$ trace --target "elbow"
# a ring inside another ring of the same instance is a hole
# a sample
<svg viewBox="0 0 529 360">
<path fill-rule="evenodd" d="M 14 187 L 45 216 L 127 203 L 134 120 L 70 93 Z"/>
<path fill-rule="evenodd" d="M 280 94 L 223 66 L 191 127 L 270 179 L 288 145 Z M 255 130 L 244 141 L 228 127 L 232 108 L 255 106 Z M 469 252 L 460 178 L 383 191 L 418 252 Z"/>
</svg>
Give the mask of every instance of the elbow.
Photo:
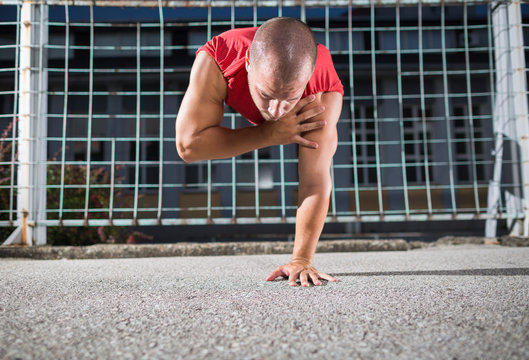
<svg viewBox="0 0 529 360">
<path fill-rule="evenodd" d="M 303 181 L 303 179 L 300 179 L 299 188 L 300 197 L 319 196 L 323 198 L 327 198 L 330 196 L 332 189 L 332 181 L 330 175 L 326 177 L 327 173 L 320 178 L 313 181 Z"/>
<path fill-rule="evenodd" d="M 176 142 L 176 147 L 179 157 L 186 163 L 190 163 L 194 162 L 198 160 L 194 151 L 193 152 L 192 142 L 188 140 L 188 141 L 185 140 L 177 137 Z"/>
</svg>

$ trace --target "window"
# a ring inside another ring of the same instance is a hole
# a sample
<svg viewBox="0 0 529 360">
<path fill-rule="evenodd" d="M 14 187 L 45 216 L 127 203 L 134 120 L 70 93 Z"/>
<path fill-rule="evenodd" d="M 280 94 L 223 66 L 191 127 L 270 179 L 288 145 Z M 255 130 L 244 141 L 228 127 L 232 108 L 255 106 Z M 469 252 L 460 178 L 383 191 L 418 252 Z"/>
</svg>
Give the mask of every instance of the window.
<svg viewBox="0 0 529 360">
<path fill-rule="evenodd" d="M 356 152 L 358 168 L 357 171 L 358 179 L 358 183 L 365 185 L 377 183 L 376 164 L 376 152 L 375 148 L 376 144 L 375 139 L 375 126 L 373 115 L 373 107 L 360 105 L 355 108 L 355 119 L 354 123 L 356 135 Z"/>
<path fill-rule="evenodd" d="M 482 141 L 484 134 L 482 123 L 480 117 L 480 106 L 475 104 L 472 108 L 472 117 L 474 130 L 473 134 L 474 142 L 471 142 L 471 138 L 470 115 L 466 104 L 462 104 L 453 106 L 453 122 L 454 140 L 457 168 L 457 179 L 461 182 L 473 182 L 473 176 L 472 151 L 474 151 L 476 163 L 485 160 L 484 147 Z M 475 164 L 477 181 L 484 181 L 487 177 L 486 170 L 484 164 Z"/>
<path fill-rule="evenodd" d="M 185 184 L 186 188 L 199 188 L 202 184 L 206 184 L 208 180 L 207 165 L 206 163 L 200 163 L 196 164 L 185 164 Z"/>
<path fill-rule="evenodd" d="M 424 133 L 422 117 L 422 109 L 417 105 L 403 107 L 403 122 L 404 142 L 406 166 L 406 176 L 408 184 L 424 184 L 426 181 L 426 169 L 425 165 L 426 155 L 429 165 L 433 160 L 431 144 L 431 123 L 426 121 L 426 133 Z M 433 168 L 430 164 L 428 167 L 428 175 L 431 182 L 433 179 Z M 431 117 L 431 109 L 427 107 L 425 111 L 426 120 Z M 427 154 L 425 154 L 425 149 L 424 142 L 426 139 L 426 148 Z"/>
</svg>

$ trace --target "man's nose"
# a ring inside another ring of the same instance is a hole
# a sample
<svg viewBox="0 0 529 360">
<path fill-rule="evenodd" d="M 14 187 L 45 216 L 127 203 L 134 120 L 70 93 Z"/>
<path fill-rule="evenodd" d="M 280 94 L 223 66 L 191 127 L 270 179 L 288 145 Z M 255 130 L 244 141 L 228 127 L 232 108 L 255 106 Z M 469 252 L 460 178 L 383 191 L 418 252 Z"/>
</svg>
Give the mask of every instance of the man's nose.
<svg viewBox="0 0 529 360">
<path fill-rule="evenodd" d="M 271 100 L 269 103 L 268 111 L 273 117 L 277 119 L 278 118 L 282 115 L 283 115 L 283 110 L 281 105 L 279 101 L 277 100 Z"/>
</svg>

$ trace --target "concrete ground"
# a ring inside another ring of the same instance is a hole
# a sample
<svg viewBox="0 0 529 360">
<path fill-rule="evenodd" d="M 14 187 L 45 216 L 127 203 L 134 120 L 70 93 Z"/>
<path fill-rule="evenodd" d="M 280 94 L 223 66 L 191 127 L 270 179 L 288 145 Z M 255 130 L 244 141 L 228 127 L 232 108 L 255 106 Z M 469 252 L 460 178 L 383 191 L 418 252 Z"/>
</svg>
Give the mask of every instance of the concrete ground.
<svg viewBox="0 0 529 360">
<path fill-rule="evenodd" d="M 37 260 L 0 259 L 0 359 L 142 358 L 181 359 L 529 359 L 529 248 L 511 248 L 492 245 L 446 245 L 407 251 L 356 253 L 328 253 L 316 255 L 316 267 L 339 278 L 339 283 L 327 283 L 320 287 L 290 288 L 285 280 L 262 281 L 276 266 L 288 261 L 289 255 L 194 257 L 174 257 L 92 260 Z"/>
</svg>

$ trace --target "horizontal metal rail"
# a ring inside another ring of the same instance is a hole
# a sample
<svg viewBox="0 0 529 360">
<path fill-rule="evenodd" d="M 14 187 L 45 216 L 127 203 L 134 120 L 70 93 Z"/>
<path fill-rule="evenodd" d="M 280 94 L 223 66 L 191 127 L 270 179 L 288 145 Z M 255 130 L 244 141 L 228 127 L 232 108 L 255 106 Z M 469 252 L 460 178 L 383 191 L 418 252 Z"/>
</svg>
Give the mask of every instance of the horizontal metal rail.
<svg viewBox="0 0 529 360">
<path fill-rule="evenodd" d="M 281 0 L 280 4 L 284 7 L 302 6 L 309 7 L 323 7 L 327 6 L 340 7 L 346 7 L 350 5 L 357 7 L 370 7 L 373 3 L 380 7 L 397 6 L 417 6 L 418 0 L 313 0 Z M 257 6 L 264 7 L 278 7 L 278 0 L 168 0 L 161 0 L 162 7 L 253 7 Z M 156 0 L 35 0 L 31 3 L 37 4 L 58 5 L 83 6 L 122 7 L 122 6 L 135 7 L 158 7 L 160 3 Z M 421 0 L 422 5 L 427 6 L 436 5 L 449 4 L 460 5 L 465 4 L 470 5 L 509 2 L 508 0 L 491 1 L 489 0 Z M 14 5 L 22 3 L 24 0 L 2 0 L 3 5 Z"/>
</svg>

